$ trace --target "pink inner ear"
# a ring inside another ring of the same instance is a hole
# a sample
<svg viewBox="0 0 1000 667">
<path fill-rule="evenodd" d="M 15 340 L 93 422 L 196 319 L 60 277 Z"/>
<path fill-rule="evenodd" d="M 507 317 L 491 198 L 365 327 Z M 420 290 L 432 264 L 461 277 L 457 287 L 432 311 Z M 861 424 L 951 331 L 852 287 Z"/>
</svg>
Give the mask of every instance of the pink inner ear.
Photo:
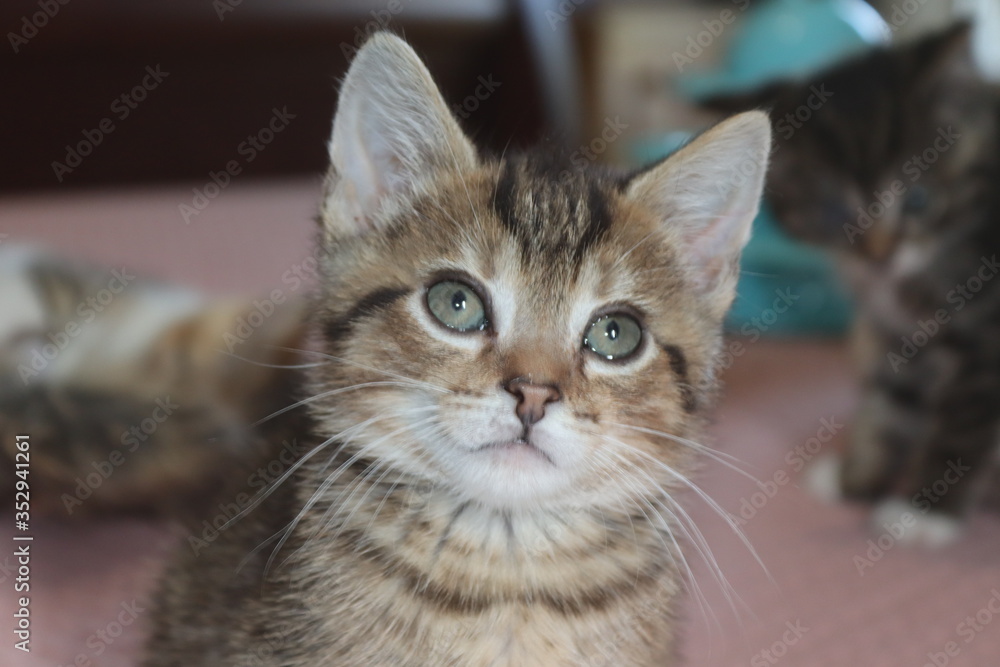
<svg viewBox="0 0 1000 667">
<path fill-rule="evenodd" d="M 688 239 L 694 259 L 700 271 L 700 280 L 704 286 L 711 285 L 717 280 L 728 265 L 737 261 L 738 252 L 745 243 L 749 234 L 749 226 L 746 232 L 728 229 L 734 224 L 739 224 L 738 220 L 744 216 L 735 213 L 727 212 L 717 216 Z"/>
</svg>

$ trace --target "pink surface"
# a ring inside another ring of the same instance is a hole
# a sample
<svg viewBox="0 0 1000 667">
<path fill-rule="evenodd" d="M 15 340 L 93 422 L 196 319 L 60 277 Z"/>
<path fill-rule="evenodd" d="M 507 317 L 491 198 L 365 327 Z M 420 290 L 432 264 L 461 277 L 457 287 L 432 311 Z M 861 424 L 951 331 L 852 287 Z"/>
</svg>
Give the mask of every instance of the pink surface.
<svg viewBox="0 0 1000 667">
<path fill-rule="evenodd" d="M 977 513 L 965 540 L 936 554 L 893 547 L 861 575 L 854 559 L 870 550 L 860 508 L 823 506 L 798 487 L 799 479 L 785 459 L 787 453 L 820 434 L 823 424 L 846 424 L 857 402 L 845 350 L 838 344 L 760 342 L 750 346 L 727 375 L 727 390 L 713 433 L 717 448 L 743 460 L 745 469 L 759 480 L 782 480 L 780 470 L 791 476 L 762 496 L 755 482 L 714 463 L 707 464 L 699 484 L 728 512 L 738 517 L 743 500 L 756 500 L 759 508 L 743 527 L 770 573 L 770 580 L 724 523 L 696 496 L 685 500 L 740 601 L 735 614 L 708 570 L 693 554 L 697 582 L 708 601 L 708 615 L 691 598 L 686 615 L 685 648 L 688 667 L 758 665 L 904 667 L 938 666 L 991 667 L 1000 663 L 1000 617 L 986 606 L 1000 611 L 1000 519 Z M 106 263 L 127 262 L 130 268 L 222 292 L 255 292 L 279 285 L 282 273 L 308 254 L 318 182 L 246 183 L 229 187 L 193 224 L 185 227 L 176 208 L 191 192 L 183 188 L 127 193 L 83 194 L 48 200 L 29 198 L 0 200 L 0 229 L 5 241 L 35 240 Z M 114 638 L 119 618 L 133 602 L 141 608 L 171 538 L 165 526 L 131 519 L 75 523 L 37 518 L 33 521 L 32 600 L 33 638 L 31 655 L 14 650 L 11 632 L 0 627 L 0 665 L 46 666 L 77 664 L 110 667 L 133 665 L 142 634 L 143 612 Z M 0 592 L 0 615 L 12 627 L 16 601 L 11 573 L 13 514 L 0 514 Z M 823 448 L 836 446 L 846 429 Z"/>
<path fill-rule="evenodd" d="M 120 265 L 170 281 L 228 294 L 257 293 L 281 285 L 280 276 L 308 256 L 312 245 L 320 188 L 320 178 L 289 181 L 235 181 L 186 224 L 180 206 L 193 204 L 193 188 L 205 186 L 148 188 L 123 191 L 81 191 L 63 195 L 25 196 L 0 198 L 0 243 L 32 242 L 72 256 L 114 266 Z"/>
</svg>

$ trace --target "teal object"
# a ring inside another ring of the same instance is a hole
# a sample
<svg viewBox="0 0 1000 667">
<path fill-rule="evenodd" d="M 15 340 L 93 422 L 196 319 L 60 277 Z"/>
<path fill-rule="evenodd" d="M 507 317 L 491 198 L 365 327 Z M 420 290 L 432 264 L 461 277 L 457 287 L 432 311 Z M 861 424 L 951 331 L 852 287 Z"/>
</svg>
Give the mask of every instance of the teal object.
<svg viewBox="0 0 1000 667">
<path fill-rule="evenodd" d="M 747 91 L 775 81 L 806 78 L 837 61 L 890 40 L 891 30 L 874 8 L 862 0 L 770 0 L 748 10 L 732 28 L 735 32 L 729 42 L 723 66 L 717 70 L 684 72 L 678 79 L 681 92 L 691 99 L 698 100 L 717 95 Z"/>
<path fill-rule="evenodd" d="M 831 260 L 822 250 L 790 238 L 782 230 L 765 200 L 753 224 L 752 236 L 742 254 L 737 294 L 725 323 L 726 331 L 756 340 L 765 336 L 841 336 L 848 330 L 852 317 L 852 303 L 837 277 Z M 651 137 L 634 145 L 631 152 L 636 164 L 650 164 L 669 155 L 691 140 L 691 134 L 684 132 L 669 132 Z"/>
<path fill-rule="evenodd" d="M 750 337 L 806 335 L 839 336 L 847 332 L 852 318 L 852 303 L 837 277 L 830 257 L 821 250 L 791 239 L 781 229 L 765 201 L 753 225 L 753 234 L 741 258 L 741 275 L 737 288 L 737 295 L 725 322 L 728 331 Z"/>
<path fill-rule="evenodd" d="M 711 96 L 744 92 L 780 80 L 811 78 L 817 71 L 890 40 L 891 30 L 872 7 L 862 0 L 769 0 L 752 4 L 734 25 L 723 66 L 717 70 L 685 73 L 679 78 L 680 91 L 696 102 Z M 794 240 L 784 234 L 765 201 L 754 223 L 753 235 L 743 254 L 737 296 L 725 324 L 728 330 L 754 339 L 775 335 L 843 335 L 852 319 L 852 304 L 835 273 L 830 258 L 820 250 Z M 671 132 L 646 138 L 631 151 L 637 163 L 646 164 L 670 154 L 690 138 L 685 133 Z"/>
</svg>

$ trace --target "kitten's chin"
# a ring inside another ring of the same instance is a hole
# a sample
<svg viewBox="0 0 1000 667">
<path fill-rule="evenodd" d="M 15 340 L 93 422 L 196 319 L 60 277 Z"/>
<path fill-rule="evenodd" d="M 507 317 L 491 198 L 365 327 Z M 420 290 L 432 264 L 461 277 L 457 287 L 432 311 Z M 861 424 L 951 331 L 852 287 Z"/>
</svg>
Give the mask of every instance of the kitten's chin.
<svg viewBox="0 0 1000 667">
<path fill-rule="evenodd" d="M 477 449 L 476 453 L 489 457 L 499 465 L 518 467 L 534 466 L 543 463 L 554 466 L 553 460 L 547 453 L 532 442 L 520 439 L 492 442 L 486 444 Z"/>
<path fill-rule="evenodd" d="M 459 485 L 463 493 L 476 502 L 492 508 L 506 510 L 529 510 L 546 506 L 566 496 L 571 487 L 571 476 L 568 471 L 556 464 L 550 454 L 536 444 L 519 439 L 506 441 L 490 442 L 470 451 L 460 476 Z"/>
</svg>

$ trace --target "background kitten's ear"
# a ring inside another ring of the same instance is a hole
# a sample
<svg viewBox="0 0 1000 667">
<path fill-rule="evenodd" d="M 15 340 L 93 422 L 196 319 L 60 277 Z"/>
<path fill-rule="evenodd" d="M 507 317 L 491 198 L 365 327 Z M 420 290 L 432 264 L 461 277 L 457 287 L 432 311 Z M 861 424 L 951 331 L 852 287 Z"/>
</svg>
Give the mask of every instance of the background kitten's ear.
<svg viewBox="0 0 1000 667">
<path fill-rule="evenodd" d="M 961 22 L 943 31 L 924 38 L 901 48 L 901 58 L 908 58 L 909 80 L 916 92 L 929 92 L 940 84 L 949 83 L 952 78 L 961 75 L 968 76 L 973 74 L 973 62 L 971 45 L 972 25 L 965 22 Z"/>
<path fill-rule="evenodd" d="M 331 166 L 327 177 L 326 194 L 322 215 L 325 226 L 332 234 L 343 235 L 362 233 L 376 226 L 390 203 L 420 191 L 435 173 L 443 169 L 464 171 L 476 166 L 476 152 L 452 116 L 426 68 L 408 44 L 391 33 L 377 33 L 361 48 L 352 63 L 341 88 L 330 145 Z"/>
<path fill-rule="evenodd" d="M 771 144 L 770 124 L 766 114 L 755 111 L 735 116 L 707 131 L 667 160 L 635 178 L 628 186 L 627 195 L 641 205 L 651 208 L 661 219 L 668 242 L 679 248 L 683 258 L 688 261 L 695 287 L 707 301 L 716 317 L 722 318 L 734 298 L 740 253 L 750 236 L 751 224 L 758 210 Z"/>
<path fill-rule="evenodd" d="M 777 100 L 787 93 L 788 84 L 770 84 L 765 87 L 746 92 L 718 95 L 706 98 L 698 101 L 698 106 L 706 110 L 719 112 L 727 114 L 733 114 L 756 109 L 768 109 L 774 106 Z"/>
</svg>

